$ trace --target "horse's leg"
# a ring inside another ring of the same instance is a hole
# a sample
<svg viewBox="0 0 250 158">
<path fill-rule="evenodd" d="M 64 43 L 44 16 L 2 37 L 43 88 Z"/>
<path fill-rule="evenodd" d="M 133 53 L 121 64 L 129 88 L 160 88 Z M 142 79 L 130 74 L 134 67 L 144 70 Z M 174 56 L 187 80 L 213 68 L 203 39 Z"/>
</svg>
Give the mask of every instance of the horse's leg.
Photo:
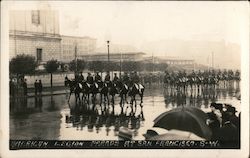
<svg viewBox="0 0 250 158">
<path fill-rule="evenodd" d="M 142 108 L 143 104 L 142 106 L 143 100 L 143 96 L 144 92 L 142 91 L 141 95 L 140 93 L 141 101 L 140 105 Z"/>
<path fill-rule="evenodd" d="M 110 104 L 109 100 L 109 96 L 110 95 L 106 94 L 107 102 L 108 100 L 108 106 Z"/>
<path fill-rule="evenodd" d="M 104 94 L 100 93 L 100 105 L 102 108 L 102 99 L 103 95 Z"/>
<path fill-rule="evenodd" d="M 114 99 L 115 95 L 112 95 L 112 104 L 114 105 L 115 104 Z"/>
<path fill-rule="evenodd" d="M 120 106 L 122 106 L 123 98 L 123 94 L 121 92 L 120 94 Z"/>
<path fill-rule="evenodd" d="M 87 103 L 89 104 L 90 93 L 88 93 L 87 96 L 88 100 L 87 98 Z"/>
<path fill-rule="evenodd" d="M 135 107 L 135 111 L 137 106 L 136 97 L 136 93 L 134 96 Z M 156 84 L 157 84 L 157 83 L 156 82 Z"/>
<path fill-rule="evenodd" d="M 127 94 L 125 92 L 125 100 L 128 105 L 127 97 Z"/>
<path fill-rule="evenodd" d="M 68 101 L 69 103 L 70 99 L 72 92 L 70 90 L 69 99 L 68 97 Z"/>
</svg>

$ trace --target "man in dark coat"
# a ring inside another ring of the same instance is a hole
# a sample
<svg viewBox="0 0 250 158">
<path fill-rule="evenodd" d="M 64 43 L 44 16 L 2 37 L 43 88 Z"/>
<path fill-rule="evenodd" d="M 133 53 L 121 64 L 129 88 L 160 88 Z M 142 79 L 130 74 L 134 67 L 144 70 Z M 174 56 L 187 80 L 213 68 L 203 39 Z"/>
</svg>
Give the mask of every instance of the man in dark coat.
<svg viewBox="0 0 250 158">
<path fill-rule="evenodd" d="M 221 141 L 221 144 L 224 146 L 238 146 L 239 144 L 239 133 L 236 126 L 230 121 L 230 115 L 227 113 L 226 112 L 223 116 L 223 120 L 225 120 L 225 121 L 222 126 L 218 131 L 216 134 L 216 139 Z"/>
<path fill-rule="evenodd" d="M 81 71 L 79 78 L 79 82 L 83 82 L 84 81 L 84 77 Z"/>
<path fill-rule="evenodd" d="M 35 95 L 37 95 L 38 89 L 39 84 L 37 80 L 36 80 L 34 84 L 35 91 Z"/>
<path fill-rule="evenodd" d="M 96 72 L 95 79 L 94 78 L 95 82 L 101 82 L 102 80 L 101 75 L 100 77 L 99 72 Z"/>
<path fill-rule="evenodd" d="M 207 114 L 209 118 L 208 122 L 207 122 L 212 132 L 212 138 L 210 139 L 216 139 L 216 135 L 218 131 L 220 128 L 222 119 L 218 117 L 221 117 L 217 115 L 216 110 L 221 113 L 222 116 L 222 104 L 212 103 L 210 104 L 211 112 L 207 113 Z"/>
<path fill-rule="evenodd" d="M 110 75 L 108 71 L 107 73 L 104 80 L 106 82 L 110 82 Z"/>
<path fill-rule="evenodd" d="M 119 79 L 117 75 L 117 73 L 114 73 L 113 83 L 114 81 L 116 83 Z"/>
<path fill-rule="evenodd" d="M 22 84 L 24 91 L 24 95 L 27 96 L 27 80 L 25 78 Z"/>
<path fill-rule="evenodd" d="M 42 93 L 43 86 L 41 80 L 39 80 L 38 87 L 38 91 L 41 96 Z"/>
<path fill-rule="evenodd" d="M 130 79 L 127 72 L 125 72 L 122 78 L 122 82 L 125 84 L 128 84 Z"/>
<path fill-rule="evenodd" d="M 94 82 L 94 80 L 91 74 L 92 73 L 88 73 L 87 79 L 87 83 L 92 85 Z"/>
</svg>

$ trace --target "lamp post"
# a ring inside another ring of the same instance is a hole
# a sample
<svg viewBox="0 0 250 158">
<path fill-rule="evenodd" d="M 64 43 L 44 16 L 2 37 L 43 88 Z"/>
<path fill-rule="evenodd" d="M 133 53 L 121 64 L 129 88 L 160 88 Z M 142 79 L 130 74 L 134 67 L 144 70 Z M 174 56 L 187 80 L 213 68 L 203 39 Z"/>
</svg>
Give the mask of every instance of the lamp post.
<svg viewBox="0 0 250 158">
<path fill-rule="evenodd" d="M 77 69 L 77 42 L 75 45 L 75 75 L 76 77 Z"/>
<path fill-rule="evenodd" d="M 122 66 L 122 53 L 120 51 L 120 75 L 119 73 L 120 77 L 121 79 Z"/>
<path fill-rule="evenodd" d="M 108 53 L 108 64 L 110 62 L 109 51 L 109 45 L 110 41 L 108 39 L 107 43 Z"/>
<path fill-rule="evenodd" d="M 108 68 L 109 70 L 110 62 L 109 49 L 109 45 L 110 41 L 108 39 L 107 43 L 108 55 Z"/>
<path fill-rule="evenodd" d="M 214 69 L 214 52 L 212 52 L 212 69 Z"/>
</svg>

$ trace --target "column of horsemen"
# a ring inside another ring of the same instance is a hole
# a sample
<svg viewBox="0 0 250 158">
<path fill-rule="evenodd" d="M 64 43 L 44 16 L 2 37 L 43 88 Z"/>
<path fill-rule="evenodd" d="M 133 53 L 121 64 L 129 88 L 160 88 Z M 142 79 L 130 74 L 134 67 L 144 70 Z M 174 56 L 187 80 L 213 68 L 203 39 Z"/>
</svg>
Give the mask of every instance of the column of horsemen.
<svg viewBox="0 0 250 158">
<path fill-rule="evenodd" d="M 170 72 L 165 71 L 165 75 L 163 80 L 164 84 L 164 87 L 169 88 L 177 88 L 177 90 L 181 90 L 185 92 L 188 88 L 192 91 L 194 89 L 198 89 L 198 90 L 202 89 L 213 88 L 239 88 L 240 76 L 240 71 L 238 70 L 234 72 L 235 71 L 229 70 L 223 70 L 225 71 L 217 70 L 219 71 L 214 70 L 198 71 L 196 73 L 193 69 L 192 72 L 187 74 L 185 70 L 184 71 L 180 71 L 176 73 L 174 72 L 168 73 Z"/>
<path fill-rule="evenodd" d="M 144 87 L 140 81 L 140 77 L 136 71 L 134 71 L 130 73 L 125 72 L 123 76 L 119 78 L 116 72 L 114 75 L 113 79 L 111 79 L 110 72 L 107 72 L 103 80 L 101 76 L 97 71 L 93 76 L 89 71 L 86 80 L 84 77 L 82 73 L 75 74 L 75 78 L 71 81 L 66 75 L 65 80 L 65 86 L 69 86 L 70 88 L 70 93 L 69 100 L 72 93 L 74 93 L 76 97 L 77 100 L 82 100 L 87 101 L 88 104 L 90 101 L 90 94 L 92 98 L 92 103 L 96 102 L 96 97 L 99 92 L 100 96 L 100 100 L 101 104 L 107 102 L 109 105 L 110 101 L 109 97 L 111 96 L 111 102 L 114 106 L 115 95 L 119 95 L 121 99 L 119 104 L 123 105 L 128 102 L 127 100 L 127 96 L 131 96 L 131 100 L 130 102 L 131 104 L 136 103 L 136 99 L 135 98 L 138 94 L 141 98 L 141 104 L 143 99 Z"/>
<path fill-rule="evenodd" d="M 182 71 L 165 71 L 165 73 L 152 74 L 152 73 L 143 74 L 139 74 L 135 71 L 129 73 L 125 72 L 120 78 L 115 72 L 112 80 L 109 72 L 108 71 L 103 80 L 99 72 L 91 75 L 90 71 L 85 79 L 82 73 L 75 74 L 75 79 L 71 80 L 66 76 L 65 79 L 65 86 L 70 86 L 70 93 L 69 100 L 72 93 L 75 93 L 76 98 L 80 100 L 80 99 L 85 100 L 89 103 L 90 95 L 92 95 L 92 102 L 96 102 L 96 96 L 99 92 L 100 96 L 100 102 L 105 103 L 110 101 L 109 96 L 111 96 L 111 103 L 114 104 L 114 99 L 115 95 L 120 96 L 120 105 L 127 103 L 127 96 L 131 97 L 130 104 L 136 103 L 136 95 L 139 95 L 141 99 L 141 104 L 143 101 L 143 95 L 146 84 L 150 86 L 153 84 L 163 84 L 165 88 L 173 89 L 184 92 L 188 90 L 198 89 L 198 90 L 206 88 L 228 88 L 236 86 L 236 88 L 239 88 L 240 76 L 240 71 L 224 70 L 225 71 L 217 70 L 210 70 L 200 71 L 202 70 L 188 72 L 184 70 Z"/>
</svg>

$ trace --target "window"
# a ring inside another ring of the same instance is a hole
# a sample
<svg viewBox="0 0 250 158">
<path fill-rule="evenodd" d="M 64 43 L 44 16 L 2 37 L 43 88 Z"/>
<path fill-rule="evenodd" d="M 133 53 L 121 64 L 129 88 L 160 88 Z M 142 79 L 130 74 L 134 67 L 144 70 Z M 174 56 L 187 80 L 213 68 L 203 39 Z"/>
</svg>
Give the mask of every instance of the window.
<svg viewBox="0 0 250 158">
<path fill-rule="evenodd" d="M 38 48 L 36 54 L 37 52 L 36 56 L 37 54 L 37 62 L 41 62 L 42 60 L 42 49 Z"/>
<path fill-rule="evenodd" d="M 36 25 L 40 24 L 40 11 L 37 10 L 33 10 L 32 13 L 32 23 L 34 24 L 38 24 Z"/>
</svg>

